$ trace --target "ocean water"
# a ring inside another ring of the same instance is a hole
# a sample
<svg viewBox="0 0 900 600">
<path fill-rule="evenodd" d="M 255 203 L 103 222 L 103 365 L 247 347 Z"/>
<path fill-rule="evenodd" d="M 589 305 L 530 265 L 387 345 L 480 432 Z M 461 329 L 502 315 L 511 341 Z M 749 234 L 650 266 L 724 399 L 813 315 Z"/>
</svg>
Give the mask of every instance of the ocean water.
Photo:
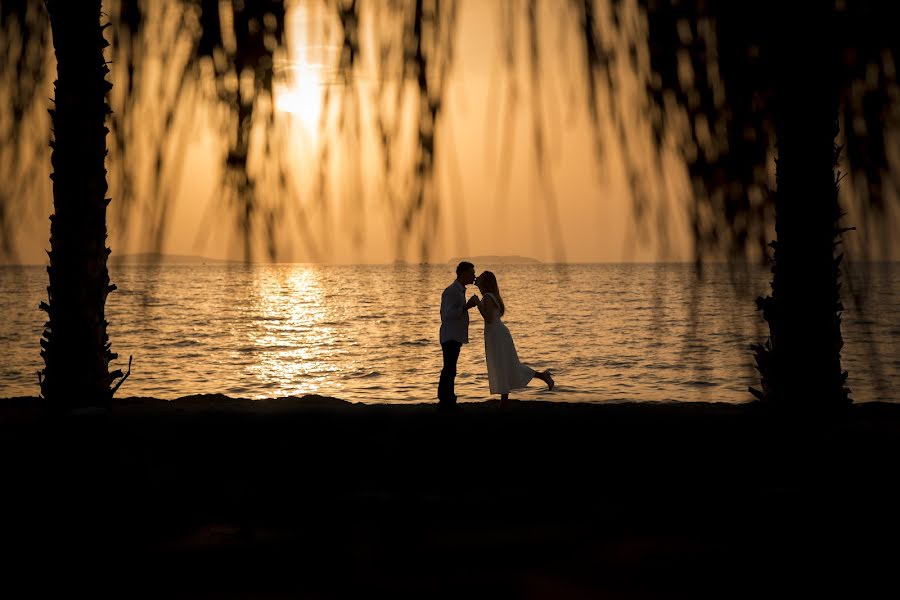
<svg viewBox="0 0 900 600">
<path fill-rule="evenodd" d="M 112 366 L 125 369 L 130 354 L 134 357 L 132 373 L 117 395 L 171 398 L 200 393 L 222 393 L 234 397 L 267 398 L 317 393 L 365 403 L 434 402 L 442 359 L 438 340 L 440 295 L 454 277 L 452 265 L 382 265 L 348 266 L 291 264 L 198 264 L 111 266 L 111 279 L 119 288 L 106 303 L 110 338 L 120 357 Z M 751 399 L 746 387 L 758 384 L 749 344 L 765 339 L 767 328 L 755 309 L 754 298 L 767 290 L 769 272 L 733 273 L 720 264 L 706 267 L 702 278 L 687 264 L 495 265 L 475 265 L 495 272 L 508 310 L 504 319 L 513 334 L 520 360 L 539 370 L 550 368 L 558 386 L 550 393 L 538 379 L 511 398 L 562 401 L 713 401 L 739 403 Z M 874 265 L 856 270 L 844 282 L 843 365 L 850 373 L 849 383 L 854 401 L 894 400 L 900 377 L 900 265 Z M 46 297 L 46 273 L 43 267 L 0 267 L 0 337 L 4 358 L 0 370 L 0 397 L 39 394 L 37 371 L 43 367 L 39 343 L 45 316 L 37 307 Z M 461 402 L 490 399 L 484 361 L 483 323 L 476 309 L 472 309 L 469 344 L 462 348 L 456 386 Z"/>
</svg>

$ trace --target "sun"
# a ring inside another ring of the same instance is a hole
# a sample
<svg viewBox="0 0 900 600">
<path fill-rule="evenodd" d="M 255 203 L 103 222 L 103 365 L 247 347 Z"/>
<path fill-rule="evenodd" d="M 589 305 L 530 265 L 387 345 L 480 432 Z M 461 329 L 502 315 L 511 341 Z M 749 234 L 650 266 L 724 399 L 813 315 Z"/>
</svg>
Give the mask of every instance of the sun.
<svg viewBox="0 0 900 600">
<path fill-rule="evenodd" d="M 280 85 L 276 85 L 274 92 L 276 110 L 296 116 L 308 134 L 313 135 L 318 127 L 323 101 L 323 91 L 322 66 L 312 61 L 310 55 L 310 47 L 306 40 L 305 13 L 301 7 L 297 7 L 289 21 L 290 55 L 286 69 L 286 81 Z"/>
<path fill-rule="evenodd" d="M 316 130 L 322 107 L 322 92 L 320 79 L 315 69 L 308 65 L 294 65 L 291 83 L 276 90 L 276 108 L 283 112 L 289 113 L 299 118 L 304 128 L 310 133 Z"/>
</svg>

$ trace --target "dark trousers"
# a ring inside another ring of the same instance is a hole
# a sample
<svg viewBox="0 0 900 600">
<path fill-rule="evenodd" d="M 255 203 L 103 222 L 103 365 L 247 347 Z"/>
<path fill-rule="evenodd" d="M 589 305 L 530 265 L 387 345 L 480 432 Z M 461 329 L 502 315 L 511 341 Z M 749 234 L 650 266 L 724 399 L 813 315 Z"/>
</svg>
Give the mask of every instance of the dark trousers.
<svg viewBox="0 0 900 600">
<path fill-rule="evenodd" d="M 440 374 L 440 378 L 438 388 L 438 399 L 441 404 L 453 404 L 457 401 L 454 389 L 455 378 L 457 373 L 457 363 L 462 344 L 454 339 L 441 344 L 443 355 L 443 367 Z"/>
</svg>

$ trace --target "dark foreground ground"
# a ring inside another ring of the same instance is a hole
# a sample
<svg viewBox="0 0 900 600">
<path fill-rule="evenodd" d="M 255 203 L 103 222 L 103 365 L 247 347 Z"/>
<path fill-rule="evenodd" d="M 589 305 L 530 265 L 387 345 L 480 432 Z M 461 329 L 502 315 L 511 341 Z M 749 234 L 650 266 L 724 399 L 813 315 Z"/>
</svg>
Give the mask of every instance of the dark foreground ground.
<svg viewBox="0 0 900 600">
<path fill-rule="evenodd" d="M 117 400 L 111 413 L 44 417 L 36 399 L 0 400 L 2 580 L 3 597 L 98 597 L 195 598 L 368 597 L 463 598 L 826 597 L 898 597 L 900 589 L 900 405 L 854 405 L 846 416 L 834 420 L 776 417 L 749 405 L 579 405 L 519 402 L 500 415 L 496 403 L 466 405 L 460 414 L 438 414 L 432 405 L 363 406 L 317 397 L 252 402 L 205 396 L 169 402 L 138 398 Z"/>
</svg>

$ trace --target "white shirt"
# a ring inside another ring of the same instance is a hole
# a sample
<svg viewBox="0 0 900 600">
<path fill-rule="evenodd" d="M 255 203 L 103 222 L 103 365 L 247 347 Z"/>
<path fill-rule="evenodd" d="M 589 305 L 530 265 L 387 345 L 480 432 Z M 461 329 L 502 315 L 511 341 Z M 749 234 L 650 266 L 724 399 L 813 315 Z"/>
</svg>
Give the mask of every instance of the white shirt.
<svg viewBox="0 0 900 600">
<path fill-rule="evenodd" d="M 459 281 L 456 281 L 445 289 L 442 295 L 440 310 L 441 321 L 440 334 L 440 343 L 453 340 L 463 343 L 468 343 L 468 334 L 469 316 L 466 308 L 465 287 Z"/>
</svg>

